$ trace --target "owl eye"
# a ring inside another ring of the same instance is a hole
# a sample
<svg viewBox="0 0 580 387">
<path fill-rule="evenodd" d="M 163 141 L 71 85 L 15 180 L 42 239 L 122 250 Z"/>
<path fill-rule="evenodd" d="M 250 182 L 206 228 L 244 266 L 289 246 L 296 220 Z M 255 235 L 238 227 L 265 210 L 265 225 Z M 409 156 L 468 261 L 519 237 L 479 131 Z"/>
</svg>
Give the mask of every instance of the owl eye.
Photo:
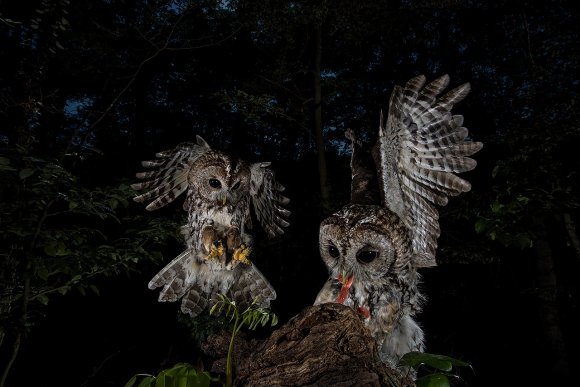
<svg viewBox="0 0 580 387">
<path fill-rule="evenodd" d="M 373 261 L 377 258 L 378 254 L 378 252 L 377 251 L 369 250 L 362 250 L 357 253 L 356 258 L 359 263 L 367 264 Z"/>
<path fill-rule="evenodd" d="M 328 251 L 329 255 L 333 258 L 337 258 L 340 254 L 340 253 L 338 249 L 334 244 L 330 243 L 328 246 Z"/>
<path fill-rule="evenodd" d="M 216 189 L 221 188 L 221 183 L 218 179 L 212 178 L 210 180 L 209 178 L 209 183 L 210 187 L 214 188 Z"/>
<path fill-rule="evenodd" d="M 239 181 L 235 183 L 234 186 L 232 186 L 231 190 L 235 190 L 234 191 L 238 189 L 240 187 L 240 183 L 242 182 Z"/>
</svg>

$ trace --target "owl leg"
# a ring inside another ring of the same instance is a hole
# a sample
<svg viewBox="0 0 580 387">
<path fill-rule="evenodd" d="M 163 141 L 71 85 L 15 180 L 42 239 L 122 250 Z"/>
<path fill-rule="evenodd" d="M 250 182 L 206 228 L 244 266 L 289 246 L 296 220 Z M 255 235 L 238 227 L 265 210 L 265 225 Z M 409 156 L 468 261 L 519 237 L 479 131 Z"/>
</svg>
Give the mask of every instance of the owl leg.
<svg viewBox="0 0 580 387">
<path fill-rule="evenodd" d="M 227 247 L 227 251 L 231 252 L 233 261 L 241 262 L 246 264 L 250 264 L 252 262 L 248 258 L 251 252 L 251 247 L 249 247 L 249 243 L 250 239 L 241 233 L 237 227 L 231 227 L 228 231 L 226 235 Z"/>
<path fill-rule="evenodd" d="M 206 226 L 202 231 L 201 235 L 202 243 L 206 253 L 205 259 L 216 258 L 221 257 L 224 253 L 224 247 L 222 242 L 218 235 L 217 231 L 214 227 L 210 226 Z"/>
</svg>

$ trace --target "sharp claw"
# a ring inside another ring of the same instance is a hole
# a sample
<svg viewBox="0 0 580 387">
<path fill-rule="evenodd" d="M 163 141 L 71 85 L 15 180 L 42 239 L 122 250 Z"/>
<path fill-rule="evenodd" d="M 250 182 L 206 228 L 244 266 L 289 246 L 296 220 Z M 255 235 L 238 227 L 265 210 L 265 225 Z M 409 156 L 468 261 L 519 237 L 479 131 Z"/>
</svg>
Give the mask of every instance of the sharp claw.
<svg viewBox="0 0 580 387">
<path fill-rule="evenodd" d="M 214 241 L 209 250 L 209 252 L 205 258 L 205 259 L 216 258 L 221 257 L 222 256 L 224 252 L 224 248 L 221 242 L 222 241 L 216 240 L 218 241 Z"/>
<path fill-rule="evenodd" d="M 251 262 L 248 258 L 251 252 L 251 248 L 245 245 L 246 244 L 241 244 L 233 253 L 233 260 L 241 262 L 245 264 L 251 264 Z"/>
</svg>

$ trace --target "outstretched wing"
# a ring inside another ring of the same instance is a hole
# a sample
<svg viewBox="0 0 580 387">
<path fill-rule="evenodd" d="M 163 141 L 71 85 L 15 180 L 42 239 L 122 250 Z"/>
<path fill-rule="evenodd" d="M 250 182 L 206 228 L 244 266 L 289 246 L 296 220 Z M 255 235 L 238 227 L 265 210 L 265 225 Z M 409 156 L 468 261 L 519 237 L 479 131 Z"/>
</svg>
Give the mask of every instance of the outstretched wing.
<svg viewBox="0 0 580 387">
<path fill-rule="evenodd" d="M 254 209 L 259 222 L 268 235 L 268 236 L 273 237 L 284 233 L 283 227 L 289 226 L 287 219 L 291 212 L 284 208 L 283 206 L 289 203 L 289 199 L 282 195 L 285 188 L 275 179 L 274 172 L 268 168 L 270 162 L 264 162 L 251 164 L 250 191 Z"/>
<path fill-rule="evenodd" d="M 197 144 L 189 142 L 180 144 L 174 149 L 157 153 L 156 157 L 160 160 L 142 161 L 143 167 L 153 169 L 150 171 L 137 173 L 137 177 L 146 181 L 133 184 L 131 187 L 136 190 L 150 189 L 150 190 L 134 198 L 135 202 L 140 202 L 153 201 L 145 208 L 150 211 L 160 208 L 173 201 L 180 195 L 187 190 L 188 186 L 187 178 L 192 164 L 200 155 L 210 150 L 209 145 L 199 136 L 197 136 Z"/>
<path fill-rule="evenodd" d="M 445 75 L 424 86 L 426 79 L 423 75 L 410 79 L 403 88 L 396 86 L 390 98 L 388 116 L 385 124 L 381 115 L 379 136 L 374 152 L 375 160 L 377 165 L 383 204 L 398 215 L 411 231 L 416 267 L 436 266 L 435 253 L 440 232 L 438 220 L 438 213 L 434 205 L 446 205 L 449 196 L 455 196 L 470 190 L 471 185 L 454 174 L 472 170 L 476 165 L 476 161 L 468 157 L 482 148 L 482 143 L 467 141 L 468 131 L 463 125 L 463 116 L 450 114 L 454 105 L 464 99 L 471 89 L 468 82 L 439 97 L 439 94 L 449 85 L 449 76 Z"/>
</svg>

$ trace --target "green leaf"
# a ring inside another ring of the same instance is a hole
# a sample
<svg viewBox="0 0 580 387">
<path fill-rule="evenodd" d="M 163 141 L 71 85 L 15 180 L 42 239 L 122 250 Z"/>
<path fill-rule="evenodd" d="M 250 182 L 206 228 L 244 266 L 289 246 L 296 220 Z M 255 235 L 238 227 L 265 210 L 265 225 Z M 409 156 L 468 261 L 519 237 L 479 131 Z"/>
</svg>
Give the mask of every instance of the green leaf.
<svg viewBox="0 0 580 387">
<path fill-rule="evenodd" d="M 49 298 L 44 294 L 38 294 L 37 297 L 36 297 L 41 304 L 46 305 L 49 303 Z"/>
<path fill-rule="evenodd" d="M 503 209 L 504 207 L 505 206 L 497 201 L 495 201 L 489 206 L 491 207 L 491 211 L 496 214 L 500 213 Z"/>
<path fill-rule="evenodd" d="M 46 267 L 42 267 L 38 269 L 36 273 L 38 277 L 45 281 L 48 279 L 49 273 L 47 268 Z"/>
<path fill-rule="evenodd" d="M 30 168 L 27 168 L 20 170 L 19 175 L 20 179 L 24 180 L 25 179 L 31 176 L 35 173 L 35 169 Z"/>
<path fill-rule="evenodd" d="M 476 233 L 481 234 L 486 231 L 489 227 L 489 221 L 485 219 L 478 219 L 475 224 L 475 229 Z"/>
<path fill-rule="evenodd" d="M 43 249 L 46 254 L 53 257 L 61 256 L 65 256 L 70 254 L 70 252 L 62 241 L 54 240 L 49 240 Z"/>
<path fill-rule="evenodd" d="M 137 378 L 137 375 L 134 376 L 126 383 L 124 387 L 133 387 L 136 382 Z"/>
<path fill-rule="evenodd" d="M 438 373 L 434 374 L 428 375 L 417 379 L 416 384 L 417 387 L 449 387 L 450 385 L 449 379 L 445 375 Z"/>
<path fill-rule="evenodd" d="M 154 381 L 155 383 L 156 379 L 154 376 L 149 375 L 145 377 L 144 377 L 139 384 L 138 387 L 150 387 L 154 386 Z"/>
<path fill-rule="evenodd" d="M 419 352 L 409 352 L 403 356 L 399 362 L 399 365 L 417 369 L 424 364 L 439 370 L 449 372 L 452 370 L 453 366 L 465 366 L 470 367 L 470 364 L 444 355 L 434 354 Z"/>
<path fill-rule="evenodd" d="M 89 285 L 89 287 L 93 292 L 95 294 L 98 296 L 100 296 L 100 292 L 98 288 L 94 285 L 93 284 Z"/>
<path fill-rule="evenodd" d="M 135 375 L 126 383 L 124 387 L 135 387 L 133 386 L 142 387 L 149 387 L 153 386 L 155 381 L 155 377 L 151 375 L 144 375 L 138 374 L 136 375 Z M 138 385 L 136 384 L 139 377 L 143 377 L 140 381 Z"/>
<path fill-rule="evenodd" d="M 217 307 L 218 305 L 216 302 L 211 308 L 209 312 L 210 315 L 212 315 Z"/>
<path fill-rule="evenodd" d="M 528 233 L 518 233 L 515 237 L 515 241 L 517 245 L 520 249 L 530 248 L 533 247 L 533 241 Z"/>
<path fill-rule="evenodd" d="M 57 290 L 61 295 L 65 295 L 70 289 L 70 287 L 68 286 L 63 286 L 57 289 Z"/>
</svg>

